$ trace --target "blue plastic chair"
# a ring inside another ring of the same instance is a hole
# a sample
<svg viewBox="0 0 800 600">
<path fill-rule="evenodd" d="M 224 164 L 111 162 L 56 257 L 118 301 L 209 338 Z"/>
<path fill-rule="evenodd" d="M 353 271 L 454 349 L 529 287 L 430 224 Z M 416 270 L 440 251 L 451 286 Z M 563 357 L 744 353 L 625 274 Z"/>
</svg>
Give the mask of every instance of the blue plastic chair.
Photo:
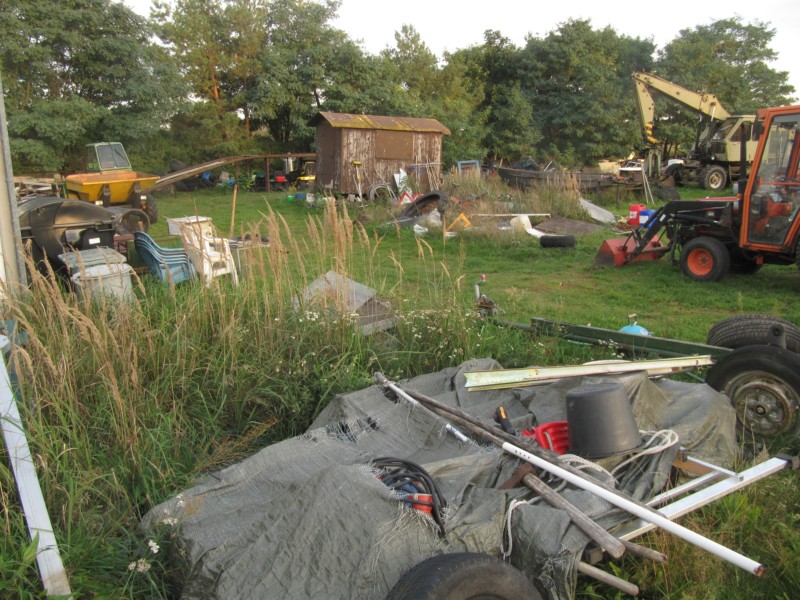
<svg viewBox="0 0 800 600">
<path fill-rule="evenodd" d="M 145 232 L 134 232 L 134 247 L 152 275 L 162 281 L 171 281 L 175 284 L 195 278 L 194 268 L 183 248 L 162 248 Z"/>
</svg>

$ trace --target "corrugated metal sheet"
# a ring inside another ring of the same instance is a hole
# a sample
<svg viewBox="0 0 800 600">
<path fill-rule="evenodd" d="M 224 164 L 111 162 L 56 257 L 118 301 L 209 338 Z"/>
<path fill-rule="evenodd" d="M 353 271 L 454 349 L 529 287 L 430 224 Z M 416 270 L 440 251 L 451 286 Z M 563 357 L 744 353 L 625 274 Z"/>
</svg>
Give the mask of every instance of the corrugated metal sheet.
<svg viewBox="0 0 800 600">
<path fill-rule="evenodd" d="M 335 128 L 368 129 L 421 132 L 435 132 L 450 135 L 450 130 L 435 119 L 387 116 L 363 115 L 328 112 L 320 112 L 311 120 L 310 124 L 316 127 L 323 119 Z"/>
</svg>

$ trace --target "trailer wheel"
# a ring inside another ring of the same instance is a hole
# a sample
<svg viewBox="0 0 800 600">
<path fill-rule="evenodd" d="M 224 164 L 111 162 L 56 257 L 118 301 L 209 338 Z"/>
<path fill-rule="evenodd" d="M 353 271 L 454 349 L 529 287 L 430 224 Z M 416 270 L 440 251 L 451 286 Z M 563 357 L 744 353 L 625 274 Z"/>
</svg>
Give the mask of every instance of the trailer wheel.
<svg viewBox="0 0 800 600">
<path fill-rule="evenodd" d="M 520 599 L 541 600 L 541 596 L 532 583 L 521 571 L 497 558 L 480 553 L 454 553 L 436 556 L 423 561 L 415 566 L 401 577 L 387 595 L 386 600 L 516 600 Z"/>
<path fill-rule="evenodd" d="M 706 236 L 700 236 L 689 241 L 683 246 L 680 257 L 681 268 L 684 274 L 696 281 L 718 281 L 730 271 L 730 255 L 724 244 L 718 239 Z"/>
<path fill-rule="evenodd" d="M 731 317 L 718 322 L 709 329 L 707 336 L 707 344 L 709 345 L 735 349 L 752 345 L 767 345 L 771 337 L 770 332 L 772 327 L 779 324 L 783 327 L 787 349 L 800 354 L 800 330 L 787 320 L 769 315 L 753 314 L 746 314 Z"/>
<path fill-rule="evenodd" d="M 539 238 L 541 248 L 574 248 L 576 245 L 576 238 L 572 235 L 544 235 Z"/>
<path fill-rule="evenodd" d="M 702 189 L 718 191 L 724 189 L 727 183 L 727 175 L 726 170 L 722 167 L 717 165 L 713 165 L 707 167 L 700 172 L 700 181 Z"/>
<path fill-rule="evenodd" d="M 707 372 L 706 383 L 728 397 L 734 406 L 738 421 L 744 430 L 760 438 L 769 438 L 786 435 L 796 436 L 800 431 L 798 427 L 798 413 L 800 409 L 800 355 L 776 346 L 757 345 L 739 348 L 721 359 Z"/>
</svg>

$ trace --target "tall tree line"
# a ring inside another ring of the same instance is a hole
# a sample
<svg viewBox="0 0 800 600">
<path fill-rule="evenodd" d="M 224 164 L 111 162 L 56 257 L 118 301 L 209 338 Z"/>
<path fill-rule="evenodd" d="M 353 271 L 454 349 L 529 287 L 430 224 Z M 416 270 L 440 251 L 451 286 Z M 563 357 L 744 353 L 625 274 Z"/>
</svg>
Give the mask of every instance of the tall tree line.
<svg viewBox="0 0 800 600">
<path fill-rule="evenodd" d="M 787 104 L 795 90 L 787 84 L 787 74 L 769 67 L 776 54 L 769 47 L 775 33 L 769 24 L 730 18 L 684 30 L 658 53 L 652 40 L 622 36 L 612 28 L 595 29 L 587 20 L 569 20 L 541 38 L 531 37 L 520 48 L 498 31 L 486 31 L 483 43 L 437 57 L 413 27 L 404 24 L 384 50 L 373 56 L 332 23 L 339 7 L 339 0 L 158 0 L 150 19 L 140 17 L 116 0 L 62 0 L 55 12 L 51 0 L 1 0 L 0 57 L 12 151 L 16 172 L 77 169 L 84 143 L 114 139 L 126 144 L 139 169 L 163 172 L 172 158 L 191 163 L 226 155 L 251 152 L 307 151 L 313 148 L 314 131 L 307 123 L 318 110 L 437 118 L 453 132 L 444 142 L 443 157 L 446 166 L 461 158 L 512 161 L 526 156 L 573 165 L 588 164 L 604 157 L 622 157 L 643 144 L 630 76 L 633 71 L 652 71 L 689 88 L 714 92 L 731 111 L 748 112 L 760 106 Z M 661 136 L 673 145 L 691 142 L 695 116 L 659 100 Z"/>
</svg>

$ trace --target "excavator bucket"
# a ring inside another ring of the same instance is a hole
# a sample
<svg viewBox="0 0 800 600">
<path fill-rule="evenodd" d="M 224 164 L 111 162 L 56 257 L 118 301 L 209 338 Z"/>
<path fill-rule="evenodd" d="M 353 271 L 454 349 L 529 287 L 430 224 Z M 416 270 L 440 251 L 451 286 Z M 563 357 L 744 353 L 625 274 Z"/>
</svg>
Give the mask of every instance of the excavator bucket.
<svg viewBox="0 0 800 600">
<path fill-rule="evenodd" d="M 639 245 L 632 235 L 625 238 L 617 238 L 605 240 L 596 254 L 595 261 L 596 265 L 620 267 L 627 264 L 649 260 L 658 260 L 668 249 L 657 239 L 650 240 L 639 252 Z"/>
</svg>

